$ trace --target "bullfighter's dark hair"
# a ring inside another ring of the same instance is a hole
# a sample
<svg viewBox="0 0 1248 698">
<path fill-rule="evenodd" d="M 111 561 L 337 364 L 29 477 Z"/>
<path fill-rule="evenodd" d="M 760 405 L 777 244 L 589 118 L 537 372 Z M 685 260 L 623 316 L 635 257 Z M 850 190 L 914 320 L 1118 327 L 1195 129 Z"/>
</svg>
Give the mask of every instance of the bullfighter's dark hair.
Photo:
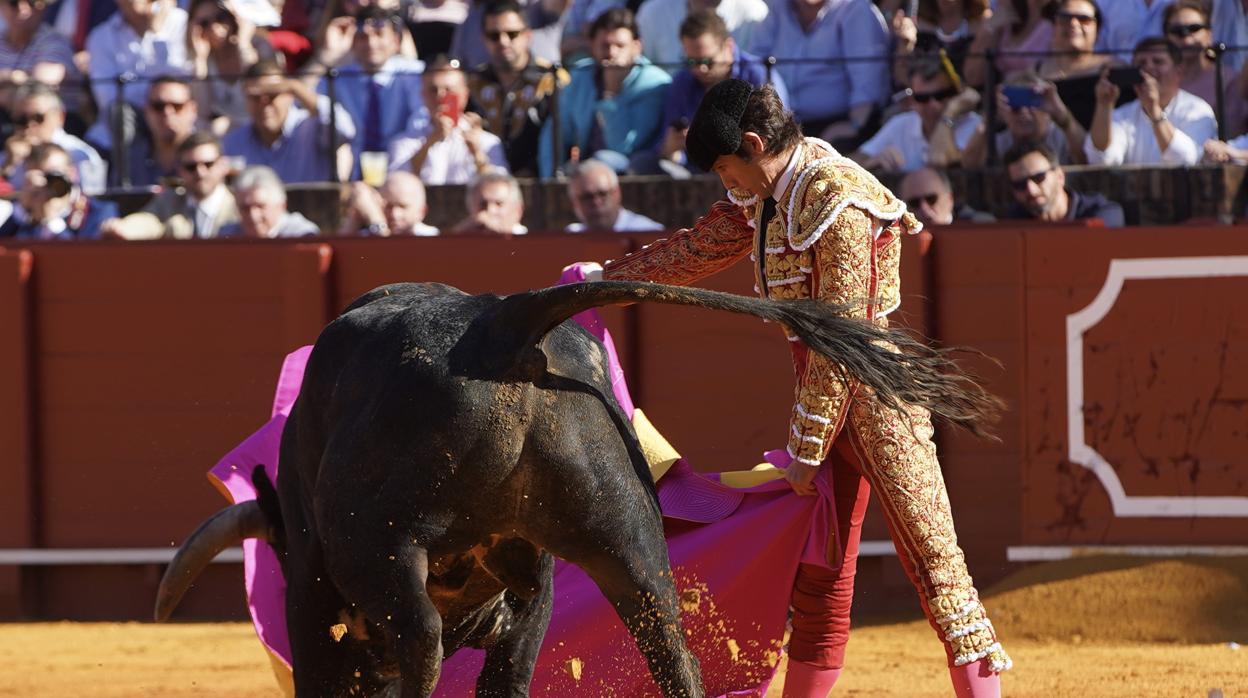
<svg viewBox="0 0 1248 698">
<path fill-rule="evenodd" d="M 793 113 L 786 109 L 774 87 L 768 84 L 753 89 L 747 101 L 739 125 L 741 133 L 754 132 L 762 139 L 766 146 L 765 153 L 772 156 L 778 155 L 799 144 L 802 139 L 802 133 Z M 744 159 L 748 159 L 748 153 L 743 147 L 736 153 Z"/>
</svg>

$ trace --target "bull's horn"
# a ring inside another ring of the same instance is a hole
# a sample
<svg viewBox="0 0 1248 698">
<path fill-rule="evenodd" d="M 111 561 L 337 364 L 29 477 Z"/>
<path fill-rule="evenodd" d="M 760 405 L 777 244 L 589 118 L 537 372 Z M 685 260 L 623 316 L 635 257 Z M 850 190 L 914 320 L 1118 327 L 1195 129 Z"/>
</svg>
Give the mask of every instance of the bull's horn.
<svg viewBox="0 0 1248 698">
<path fill-rule="evenodd" d="M 269 525 L 257 502 L 253 500 L 230 506 L 218 512 L 205 521 L 193 532 L 179 549 L 168 566 L 159 587 L 155 609 L 155 620 L 159 622 L 167 620 L 193 582 L 203 570 L 220 552 L 249 538 L 270 539 Z"/>
</svg>

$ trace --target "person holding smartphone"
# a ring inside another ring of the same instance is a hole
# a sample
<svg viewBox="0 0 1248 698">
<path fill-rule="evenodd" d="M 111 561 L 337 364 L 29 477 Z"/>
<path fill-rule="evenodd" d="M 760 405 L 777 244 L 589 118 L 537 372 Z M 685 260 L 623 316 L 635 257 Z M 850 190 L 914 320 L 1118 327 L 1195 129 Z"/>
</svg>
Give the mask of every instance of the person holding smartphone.
<svg viewBox="0 0 1248 698">
<path fill-rule="evenodd" d="M 1138 100 L 1113 108 L 1122 88 L 1111 80 L 1109 68 L 1104 69 L 1096 88 L 1096 108 L 1084 149 L 1090 164 L 1105 165 L 1140 164 L 1192 165 L 1198 162 L 1205 142 L 1215 137 L 1217 132 L 1215 115 L 1207 102 L 1181 89 L 1179 85 L 1182 78 L 1181 55 L 1176 47 L 1159 36 L 1139 41 L 1133 53 L 1133 64 L 1140 72 L 1139 83 L 1133 87 Z"/>
<path fill-rule="evenodd" d="M 389 171 L 407 170 L 417 175 L 427 185 L 464 184 L 492 169 L 507 171 L 507 159 L 501 141 L 497 135 L 483 129 L 481 116 L 464 111 L 469 99 L 467 78 L 457 62 L 442 60 L 430 67 L 422 77 L 421 97 L 430 118 L 403 133 L 389 145 Z"/>
<path fill-rule="evenodd" d="M 1017 143 L 1030 142 L 1044 143 L 1057 154 L 1063 164 L 1084 164 L 1087 160 L 1082 148 L 1087 132 L 1064 103 L 1055 84 L 1042 79 L 1033 72 L 1027 71 L 1011 77 L 1006 84 L 997 89 L 996 111 L 1007 128 L 995 134 L 996 159 L 990 164 L 1001 165 L 1001 156 Z M 968 168 L 978 168 L 988 164 L 988 145 L 989 130 L 986 124 L 981 124 L 963 152 L 962 165 Z"/>
</svg>

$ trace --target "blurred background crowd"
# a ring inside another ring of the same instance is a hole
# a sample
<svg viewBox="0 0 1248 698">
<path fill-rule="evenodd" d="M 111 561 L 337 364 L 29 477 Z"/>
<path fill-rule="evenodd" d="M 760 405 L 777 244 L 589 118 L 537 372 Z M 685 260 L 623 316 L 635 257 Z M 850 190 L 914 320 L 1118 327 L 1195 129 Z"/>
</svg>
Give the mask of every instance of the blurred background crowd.
<svg viewBox="0 0 1248 698">
<path fill-rule="evenodd" d="M 1003 167 L 1014 199 L 1009 216 L 1054 221 L 1096 218 L 1111 226 L 1124 224 L 1122 208 L 1099 192 L 1074 190 L 1066 183 L 1066 166 L 1181 166 L 1248 161 L 1248 14 L 1239 0 L 849 0 L 0 0 L 0 240 L 114 237 L 123 239 L 440 234 L 426 222 L 425 186 L 468 185 L 462 220 L 440 232 L 525 234 L 520 178 L 560 179 L 577 220 L 567 230 L 657 231 L 663 225 L 621 205 L 619 177 L 642 174 L 683 180 L 701 174 L 684 156 L 684 134 L 706 88 L 729 77 L 773 85 L 809 136 L 821 137 L 874 172 L 898 178 L 897 193 L 929 224 L 990 220 L 992 216 L 958 202 L 948 170 Z M 287 188 L 311 183 L 339 183 L 343 211 L 332 231 L 287 208 Z M 121 216 L 114 195 L 137 190 L 152 194 L 140 210 Z"/>
</svg>

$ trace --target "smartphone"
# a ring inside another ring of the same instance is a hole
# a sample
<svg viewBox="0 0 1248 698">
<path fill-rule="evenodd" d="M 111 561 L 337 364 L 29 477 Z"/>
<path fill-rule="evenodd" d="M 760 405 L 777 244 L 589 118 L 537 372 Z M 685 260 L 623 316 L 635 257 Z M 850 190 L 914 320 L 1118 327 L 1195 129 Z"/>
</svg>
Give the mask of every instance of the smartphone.
<svg viewBox="0 0 1248 698">
<path fill-rule="evenodd" d="M 1043 104 L 1043 99 L 1042 95 L 1036 92 L 1034 88 L 1030 86 L 1014 85 L 1005 85 L 1002 90 L 1008 104 L 1015 109 L 1027 107 L 1039 107 Z"/>
<path fill-rule="evenodd" d="M 439 105 L 441 114 L 447 116 L 452 120 L 453 124 L 457 125 L 460 117 L 460 108 L 458 96 L 453 93 L 448 92 L 439 99 Z"/>
<path fill-rule="evenodd" d="M 905 8 L 905 12 L 906 16 L 912 18 L 912 19 L 917 17 L 918 11 L 919 0 L 907 0 Z"/>
<path fill-rule="evenodd" d="M 1127 91 L 1143 83 L 1143 76 L 1138 67 L 1129 66 L 1123 67 L 1110 68 L 1108 79 L 1122 90 Z"/>
</svg>

